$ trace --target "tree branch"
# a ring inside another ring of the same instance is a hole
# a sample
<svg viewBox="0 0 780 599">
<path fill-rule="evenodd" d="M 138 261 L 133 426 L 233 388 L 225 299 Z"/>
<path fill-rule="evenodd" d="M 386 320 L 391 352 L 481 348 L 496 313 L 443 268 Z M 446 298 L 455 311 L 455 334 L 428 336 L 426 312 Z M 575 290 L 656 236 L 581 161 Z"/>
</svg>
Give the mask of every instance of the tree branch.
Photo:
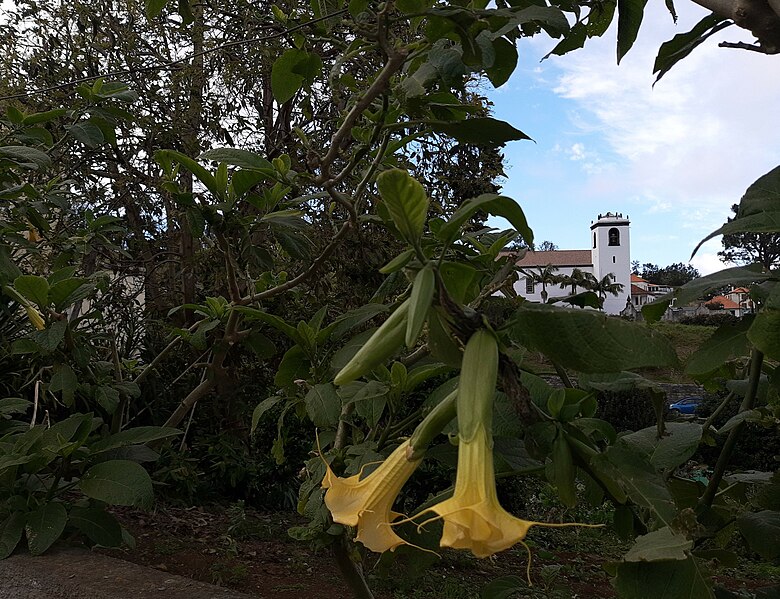
<svg viewBox="0 0 780 599">
<path fill-rule="evenodd" d="M 780 17 L 777 11 L 780 6 L 780 0 L 692 0 L 697 4 L 722 17 L 733 20 L 736 25 L 751 32 L 758 39 L 761 50 L 757 50 L 749 44 L 730 44 L 723 47 L 734 47 L 759 51 L 768 54 L 775 54 L 780 53 Z"/>
</svg>

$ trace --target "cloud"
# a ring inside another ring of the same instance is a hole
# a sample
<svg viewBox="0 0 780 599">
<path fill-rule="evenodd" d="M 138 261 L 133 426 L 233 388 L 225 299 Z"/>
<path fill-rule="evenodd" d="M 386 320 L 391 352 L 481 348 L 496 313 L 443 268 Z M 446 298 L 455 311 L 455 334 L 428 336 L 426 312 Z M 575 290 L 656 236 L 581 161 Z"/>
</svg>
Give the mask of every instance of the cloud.
<svg viewBox="0 0 780 599">
<path fill-rule="evenodd" d="M 598 134 L 623 168 L 608 174 L 619 177 L 611 186 L 633 189 L 648 211 L 669 210 L 694 218 L 699 226 L 706 229 L 723 221 L 731 204 L 737 201 L 749 184 L 779 163 L 780 139 L 776 133 L 776 100 L 780 95 L 780 77 L 767 76 L 776 70 L 777 59 L 743 51 L 718 48 L 715 41 L 709 40 L 677 65 L 653 88 L 652 65 L 659 46 L 676 33 L 687 30 L 705 14 L 692 4 L 680 6 L 680 27 L 675 29 L 660 3 L 650 3 L 638 42 L 618 67 L 615 63 L 615 37 L 588 41 L 584 49 L 550 60 L 545 75 L 555 81 L 552 88 L 555 94 L 572 102 L 567 115 L 572 126 L 582 135 Z M 721 34 L 730 39 L 751 37 L 748 33 L 734 27 Z M 603 170 L 591 169 L 588 173 L 597 179 Z M 580 142 L 575 142 L 570 149 L 585 148 Z"/>
</svg>

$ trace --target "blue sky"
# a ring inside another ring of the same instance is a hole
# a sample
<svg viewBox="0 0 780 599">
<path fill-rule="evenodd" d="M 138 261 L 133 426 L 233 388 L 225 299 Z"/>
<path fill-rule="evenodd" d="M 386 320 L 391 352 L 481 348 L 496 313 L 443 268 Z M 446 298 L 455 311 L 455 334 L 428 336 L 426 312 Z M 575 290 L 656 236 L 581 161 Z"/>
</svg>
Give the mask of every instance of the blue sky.
<svg viewBox="0 0 780 599">
<path fill-rule="evenodd" d="M 718 40 L 753 42 L 750 33 L 732 26 L 710 40 L 670 71 L 654 88 L 652 66 L 659 46 L 677 33 L 688 31 L 707 13 L 695 4 L 676 2 L 680 20 L 675 27 L 661 0 L 651 0 L 635 48 L 616 66 L 614 28 L 601 39 L 589 40 L 584 49 L 540 62 L 556 41 L 541 37 L 520 41 L 518 69 L 502 88 L 482 90 L 494 103 L 494 115 L 513 124 L 537 141 L 511 142 L 505 149 L 507 179 L 502 192 L 520 202 L 538 241 L 551 240 L 562 249 L 587 249 L 589 224 L 599 213 L 620 212 L 631 217 L 632 259 L 664 265 L 687 261 L 697 242 L 722 224 L 749 184 L 780 163 L 780 109 L 780 59 L 742 50 L 717 48 Z M 692 262 L 703 275 L 725 267 L 715 256 L 720 247 L 719 238 L 704 245 Z"/>
</svg>

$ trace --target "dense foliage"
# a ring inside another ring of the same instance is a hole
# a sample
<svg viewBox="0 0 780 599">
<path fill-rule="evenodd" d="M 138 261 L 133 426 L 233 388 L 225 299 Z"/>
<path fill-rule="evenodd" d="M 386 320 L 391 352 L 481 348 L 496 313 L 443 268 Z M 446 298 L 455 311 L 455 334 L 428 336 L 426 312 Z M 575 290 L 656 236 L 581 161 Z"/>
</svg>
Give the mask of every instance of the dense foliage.
<svg viewBox="0 0 780 599">
<path fill-rule="evenodd" d="M 724 324 L 685 363 L 686 372 L 740 406 L 726 424 L 664 422 L 664 390 L 631 370 L 680 365 L 669 341 L 645 325 L 609 318 L 594 308 L 615 285 L 608 277 L 554 305 L 491 297 L 512 287 L 518 268 L 504 249 L 516 239 L 533 248 L 533 233 L 519 204 L 499 193 L 502 144 L 528 137 L 512 125 L 494 118 L 471 82 L 502 86 L 516 68 L 518 43 L 537 34 L 559 39 L 552 52 L 563 54 L 604 33 L 617 11 L 619 59 L 629 50 L 640 27 L 642 7 L 630 2 L 514 4 L 352 1 L 270 5 L 178 3 L 178 14 L 162 0 L 116 10 L 112 3 L 77 4 L 76 20 L 58 4 L 17 2 L 2 25 L 3 69 L 0 127 L 0 391 L 0 558 L 10 555 L 25 537 L 31 553 L 43 552 L 68 530 L 104 546 L 133 541 L 105 509 L 106 504 L 147 506 L 153 498 L 150 472 L 180 499 L 198 498 L 204 481 L 228 495 L 296 507 L 310 522 L 289 534 L 330 550 L 355 597 L 372 597 L 362 573 L 367 548 L 382 552 L 403 545 L 465 547 L 481 558 L 523 541 L 532 526 L 573 524 L 528 522 L 501 507 L 495 478 L 541 477 L 566 508 L 580 503 L 582 485 L 591 501 L 615 505 L 614 528 L 635 545 L 609 569 L 621 597 L 714 597 L 709 568 L 729 556 L 732 531 L 766 560 L 777 559 L 777 473 L 730 479 L 733 448 L 752 422 L 769 431 L 779 423 L 778 275 L 772 268 L 740 267 L 692 280 L 643 311 L 647 321 L 658 320 L 673 299 L 683 304 L 729 284 L 749 287 L 759 314 Z M 777 233 L 780 169 L 774 169 L 748 189 L 735 218 L 714 234 Z M 645 397 L 647 426 L 622 436 L 600 411 L 612 393 Z M 706 485 L 686 478 L 681 466 L 716 435 L 725 439 Z M 441 536 L 391 528 L 394 507 L 444 520 Z M 701 28 L 661 48 L 662 74 L 709 33 Z M 539 352 L 554 365 L 564 387 L 550 386 L 523 357 Z M 503 217 L 512 227 L 503 232 L 481 226 L 488 214 Z M 423 481 L 412 478 L 416 469 L 432 474 Z"/>
</svg>

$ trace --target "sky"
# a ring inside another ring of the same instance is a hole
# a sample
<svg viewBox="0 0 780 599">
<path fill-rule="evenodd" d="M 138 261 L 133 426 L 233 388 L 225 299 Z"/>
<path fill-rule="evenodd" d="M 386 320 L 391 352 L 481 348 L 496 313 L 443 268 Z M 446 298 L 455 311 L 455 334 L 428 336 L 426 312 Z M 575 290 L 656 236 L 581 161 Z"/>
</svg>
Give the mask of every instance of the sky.
<svg viewBox="0 0 780 599">
<path fill-rule="evenodd" d="M 653 88 L 652 68 L 659 46 L 676 34 L 689 31 L 707 12 L 691 2 L 676 1 L 679 20 L 676 26 L 660 0 L 650 0 L 636 44 L 617 66 L 615 28 L 568 55 L 541 60 L 557 42 L 542 35 L 520 41 L 518 66 L 511 79 L 499 89 L 482 90 L 494 104 L 494 116 L 509 122 L 535 140 L 511 142 L 505 148 L 507 178 L 501 192 L 520 202 L 537 241 L 550 240 L 563 249 L 588 249 L 590 222 L 608 211 L 626 214 L 631 220 L 631 259 L 665 266 L 677 262 L 687 263 L 696 244 L 723 223 L 751 183 L 780 163 L 780 58 L 743 50 L 718 48 L 717 41 L 753 42 L 751 34 L 733 25 L 714 36 L 673 68 Z M 716 257 L 721 245 L 719 237 L 705 244 L 690 262 L 703 275 L 727 267 Z"/>
</svg>

